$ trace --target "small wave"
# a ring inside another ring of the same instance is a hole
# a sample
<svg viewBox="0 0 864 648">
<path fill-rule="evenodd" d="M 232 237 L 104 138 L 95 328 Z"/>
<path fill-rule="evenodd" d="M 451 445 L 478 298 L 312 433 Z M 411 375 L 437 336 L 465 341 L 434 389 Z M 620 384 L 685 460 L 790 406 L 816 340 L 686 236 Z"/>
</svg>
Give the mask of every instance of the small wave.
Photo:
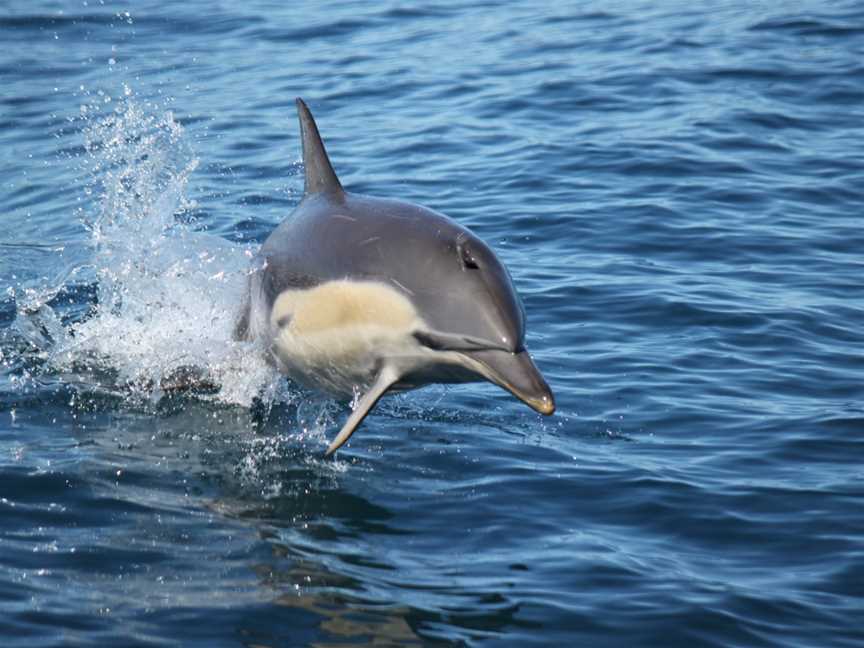
<svg viewBox="0 0 864 648">
<path fill-rule="evenodd" d="M 858 24 L 852 24 L 842 25 L 824 20 L 809 18 L 784 18 L 778 19 L 772 18 L 757 23 L 748 28 L 752 31 L 768 31 L 793 34 L 802 36 L 841 37 L 857 36 L 864 33 L 864 25 Z"/>
</svg>

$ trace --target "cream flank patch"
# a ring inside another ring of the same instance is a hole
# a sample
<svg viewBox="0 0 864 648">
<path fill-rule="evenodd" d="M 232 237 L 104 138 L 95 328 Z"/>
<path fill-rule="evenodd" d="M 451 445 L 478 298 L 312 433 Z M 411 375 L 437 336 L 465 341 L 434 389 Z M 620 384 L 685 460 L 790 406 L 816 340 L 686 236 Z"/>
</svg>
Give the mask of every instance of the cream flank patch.
<svg viewBox="0 0 864 648">
<path fill-rule="evenodd" d="M 402 294 L 387 285 L 376 282 L 356 282 L 343 280 L 328 282 L 308 290 L 284 291 L 277 298 L 271 311 L 271 323 L 275 328 L 283 318 L 290 318 L 290 327 L 295 335 L 308 335 L 333 329 L 367 325 L 381 326 L 389 329 L 408 330 L 419 321 L 413 305 Z"/>
<path fill-rule="evenodd" d="M 417 345 L 411 334 L 423 324 L 414 307 L 406 297 L 392 287 L 378 282 L 341 280 L 328 282 L 307 290 L 283 291 L 274 302 L 270 319 L 275 341 L 274 349 L 287 370 L 297 369 L 306 374 L 311 370 L 327 382 L 343 379 L 348 382 L 366 379 L 381 356 L 410 353 Z M 331 374 L 325 378 L 322 373 Z"/>
</svg>

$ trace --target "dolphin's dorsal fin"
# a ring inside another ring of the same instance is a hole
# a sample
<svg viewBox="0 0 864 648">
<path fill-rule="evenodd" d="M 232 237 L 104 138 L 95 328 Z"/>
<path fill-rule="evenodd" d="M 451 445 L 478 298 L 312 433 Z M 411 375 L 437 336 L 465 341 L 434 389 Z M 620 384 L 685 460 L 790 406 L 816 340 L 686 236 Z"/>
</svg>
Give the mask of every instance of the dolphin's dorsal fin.
<svg viewBox="0 0 864 648">
<path fill-rule="evenodd" d="M 337 176 L 331 164 L 314 119 L 308 107 L 299 96 L 296 100 L 299 118 L 305 171 L 305 186 L 304 191 L 306 195 L 316 193 L 327 193 L 340 195 L 344 192 Z"/>
</svg>

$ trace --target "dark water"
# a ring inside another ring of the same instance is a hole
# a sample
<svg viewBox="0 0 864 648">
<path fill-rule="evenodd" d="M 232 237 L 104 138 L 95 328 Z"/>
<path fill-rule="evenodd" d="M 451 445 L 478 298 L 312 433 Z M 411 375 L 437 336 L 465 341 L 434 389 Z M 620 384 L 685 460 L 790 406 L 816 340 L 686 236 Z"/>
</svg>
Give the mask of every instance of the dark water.
<svg viewBox="0 0 864 648">
<path fill-rule="evenodd" d="M 0 630 L 6 646 L 103 645 L 859 646 L 864 644 L 864 10 L 858 2 L 433 3 L 429 4 L 230 2 L 39 2 L 0 6 L 0 592 Z M 298 391 L 229 341 L 232 310 L 249 254 L 299 200 L 303 181 L 293 100 L 299 94 L 311 103 L 344 183 L 353 190 L 423 202 L 460 220 L 492 244 L 512 270 L 529 315 L 529 345 L 556 392 L 560 412 L 545 420 L 492 386 L 434 387 L 383 402 L 335 462 L 319 459 L 347 406 Z M 221 391 L 196 396 L 164 394 L 153 385 L 183 364 L 205 365 L 220 379 Z"/>
</svg>

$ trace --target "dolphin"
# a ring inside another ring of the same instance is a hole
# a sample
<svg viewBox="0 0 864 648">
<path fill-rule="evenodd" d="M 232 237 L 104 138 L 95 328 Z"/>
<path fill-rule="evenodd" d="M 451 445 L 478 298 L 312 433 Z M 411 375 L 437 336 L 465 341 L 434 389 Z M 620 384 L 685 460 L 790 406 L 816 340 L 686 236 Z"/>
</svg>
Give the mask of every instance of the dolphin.
<svg viewBox="0 0 864 648">
<path fill-rule="evenodd" d="M 355 194 L 344 189 L 333 168 L 309 107 L 297 98 L 305 175 L 304 195 L 294 212 L 271 233 L 254 259 L 244 303 L 235 328 L 235 339 L 258 341 L 280 372 L 302 385 L 338 396 L 356 398 L 355 408 L 325 453 L 329 456 L 342 446 L 385 393 L 436 383 L 491 382 L 508 391 L 535 410 L 546 415 L 554 413 L 554 396 L 524 345 L 526 316 L 510 275 L 490 247 L 468 229 L 426 207 L 401 201 Z"/>
</svg>

